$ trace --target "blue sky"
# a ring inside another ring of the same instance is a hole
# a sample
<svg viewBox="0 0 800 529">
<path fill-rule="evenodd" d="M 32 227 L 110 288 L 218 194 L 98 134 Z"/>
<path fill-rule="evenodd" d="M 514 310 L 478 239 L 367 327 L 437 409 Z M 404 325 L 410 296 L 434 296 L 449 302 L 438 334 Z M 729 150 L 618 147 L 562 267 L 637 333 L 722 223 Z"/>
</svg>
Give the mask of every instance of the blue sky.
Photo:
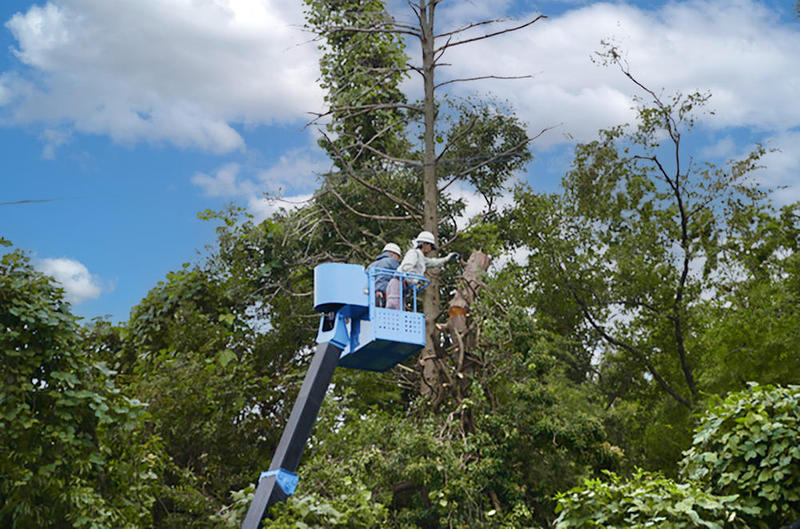
<svg viewBox="0 0 800 529">
<path fill-rule="evenodd" d="M 31 254 L 38 267 L 62 281 L 77 314 L 88 318 L 107 314 L 124 321 L 135 304 L 169 271 L 199 259 L 204 246 L 214 241 L 213 225 L 197 220 L 197 212 L 235 202 L 262 218 L 277 206 L 262 199 L 264 191 L 298 200 L 311 193 L 328 162 L 316 147 L 314 130 L 304 127 L 310 112 L 322 109 L 322 92 L 316 83 L 318 51 L 303 31 L 301 3 L 278 0 L 55 0 L 37 2 L 3 1 L 0 7 L 0 204 L 0 234 Z M 692 146 L 699 155 L 720 161 L 745 153 L 754 140 L 782 150 L 767 157 L 768 168 L 759 175 L 765 185 L 788 185 L 775 195 L 778 204 L 800 199 L 800 21 L 794 16 L 794 1 L 722 0 L 612 3 L 446 0 L 438 18 L 443 29 L 479 19 L 506 16 L 527 17 L 538 11 L 550 17 L 524 31 L 475 46 L 454 48 L 442 77 L 535 74 L 532 80 L 454 85 L 454 94 L 491 93 L 512 103 L 534 134 L 544 127 L 557 126 L 534 145 L 536 159 L 523 178 L 539 189 L 554 190 L 575 142 L 592 139 L 598 128 L 631 120 L 633 88 L 617 71 L 595 67 L 589 59 L 602 39 L 612 39 L 626 52 L 633 71 L 652 87 L 672 91 L 710 90 L 715 118 L 701 121 Z M 413 98 L 420 84 L 413 78 L 405 87 Z M 403 2 L 397 2 L 396 16 L 408 19 Z M 48 200 L 21 204 L 6 204 L 25 200 Z M 471 199 L 469 188 L 456 191 Z"/>
</svg>

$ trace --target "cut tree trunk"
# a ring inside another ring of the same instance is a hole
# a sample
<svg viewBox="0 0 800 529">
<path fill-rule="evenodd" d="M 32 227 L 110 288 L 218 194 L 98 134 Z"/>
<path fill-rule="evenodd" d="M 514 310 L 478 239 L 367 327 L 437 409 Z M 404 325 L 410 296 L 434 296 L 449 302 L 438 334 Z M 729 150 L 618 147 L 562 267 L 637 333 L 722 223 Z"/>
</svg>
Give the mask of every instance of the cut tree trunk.
<svg viewBox="0 0 800 529">
<path fill-rule="evenodd" d="M 476 336 L 469 329 L 469 310 L 483 284 L 479 278 L 488 268 L 492 260 L 482 252 L 476 251 L 471 254 L 465 266 L 454 296 L 448 304 L 448 322 L 435 331 L 443 330 L 448 332 L 455 347 L 444 348 L 438 347 L 424 350 L 420 360 L 423 369 L 422 392 L 431 398 L 434 406 L 438 406 L 445 398 L 447 391 L 453 391 L 456 399 L 461 399 L 468 383 L 464 375 L 467 353 L 475 346 Z M 451 359 L 446 358 L 447 351 L 455 351 L 455 357 Z M 455 363 L 455 377 L 450 373 Z"/>
<path fill-rule="evenodd" d="M 466 353 L 475 347 L 475 334 L 468 332 L 468 324 L 467 320 L 470 307 L 483 284 L 480 280 L 481 275 L 485 273 L 491 263 L 489 256 L 479 251 L 474 251 L 467 262 L 455 294 L 449 303 L 447 327 L 457 348 L 457 356 L 456 363 L 457 373 L 462 373 L 464 366 L 464 361 Z"/>
</svg>

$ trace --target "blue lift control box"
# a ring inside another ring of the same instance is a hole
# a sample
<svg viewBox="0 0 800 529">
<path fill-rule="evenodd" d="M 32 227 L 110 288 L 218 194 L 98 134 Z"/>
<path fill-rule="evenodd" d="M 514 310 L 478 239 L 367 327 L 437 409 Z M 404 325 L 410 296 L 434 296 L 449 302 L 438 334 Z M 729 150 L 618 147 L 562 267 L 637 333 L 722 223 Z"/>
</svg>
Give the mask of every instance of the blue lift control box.
<svg viewBox="0 0 800 529">
<path fill-rule="evenodd" d="M 314 309 L 322 313 L 317 339 L 318 343 L 330 342 L 342 348 L 338 366 L 373 371 L 385 371 L 424 348 L 426 341 L 425 314 L 416 312 L 418 293 L 430 283 L 424 276 L 396 271 L 374 268 L 367 270 L 361 265 L 342 263 L 326 263 L 316 266 L 314 272 Z M 375 283 L 378 277 L 398 280 L 400 285 L 403 309 L 392 309 L 376 306 Z"/>
</svg>

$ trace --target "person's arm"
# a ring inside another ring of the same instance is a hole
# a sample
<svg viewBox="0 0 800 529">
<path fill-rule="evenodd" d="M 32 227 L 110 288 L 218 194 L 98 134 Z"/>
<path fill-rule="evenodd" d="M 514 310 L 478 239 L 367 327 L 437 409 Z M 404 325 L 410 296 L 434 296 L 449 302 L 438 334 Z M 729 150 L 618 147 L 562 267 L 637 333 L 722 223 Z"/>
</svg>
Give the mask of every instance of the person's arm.
<svg viewBox="0 0 800 529">
<path fill-rule="evenodd" d="M 445 257 L 437 258 L 430 258 L 423 256 L 426 267 L 440 267 L 448 261 L 454 259 L 458 257 L 458 253 L 452 252 Z"/>
</svg>

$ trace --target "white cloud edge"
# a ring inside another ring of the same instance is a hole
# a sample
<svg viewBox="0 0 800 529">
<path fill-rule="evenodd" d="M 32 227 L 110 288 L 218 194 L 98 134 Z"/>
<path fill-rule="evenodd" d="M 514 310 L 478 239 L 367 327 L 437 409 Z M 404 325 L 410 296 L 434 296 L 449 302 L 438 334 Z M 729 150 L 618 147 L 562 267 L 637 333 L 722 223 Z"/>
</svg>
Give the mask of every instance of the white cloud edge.
<svg viewBox="0 0 800 529">
<path fill-rule="evenodd" d="M 232 125 L 268 125 L 295 122 L 303 118 L 304 112 L 322 107 L 322 91 L 316 82 L 318 50 L 302 31 L 302 5 L 277 1 L 188 2 L 181 0 L 142 0 L 113 3 L 78 0 L 50 0 L 42 6 L 34 5 L 14 15 L 4 24 L 17 40 L 12 50 L 20 63 L 10 71 L 0 73 L 0 106 L 5 106 L 6 118 L 20 124 L 63 124 L 80 133 L 107 135 L 119 143 L 169 143 L 182 148 L 197 148 L 219 154 L 246 150 L 244 138 Z"/>
<path fill-rule="evenodd" d="M 256 221 L 261 222 L 282 208 L 290 210 L 301 206 L 310 200 L 317 183 L 317 175 L 329 168 L 330 163 L 313 146 L 292 149 L 281 155 L 274 164 L 266 168 L 259 168 L 232 162 L 221 165 L 209 174 L 202 172 L 195 173 L 190 180 L 206 197 L 239 199 L 243 200 Z"/>
<path fill-rule="evenodd" d="M 90 273 L 87 267 L 79 261 L 65 257 L 59 258 L 43 258 L 35 260 L 35 268 L 40 272 L 53 278 L 65 290 L 65 299 L 72 304 L 77 305 L 89 300 L 98 298 L 101 294 L 113 290 L 113 284 L 104 285 L 101 278 Z"/>
</svg>

